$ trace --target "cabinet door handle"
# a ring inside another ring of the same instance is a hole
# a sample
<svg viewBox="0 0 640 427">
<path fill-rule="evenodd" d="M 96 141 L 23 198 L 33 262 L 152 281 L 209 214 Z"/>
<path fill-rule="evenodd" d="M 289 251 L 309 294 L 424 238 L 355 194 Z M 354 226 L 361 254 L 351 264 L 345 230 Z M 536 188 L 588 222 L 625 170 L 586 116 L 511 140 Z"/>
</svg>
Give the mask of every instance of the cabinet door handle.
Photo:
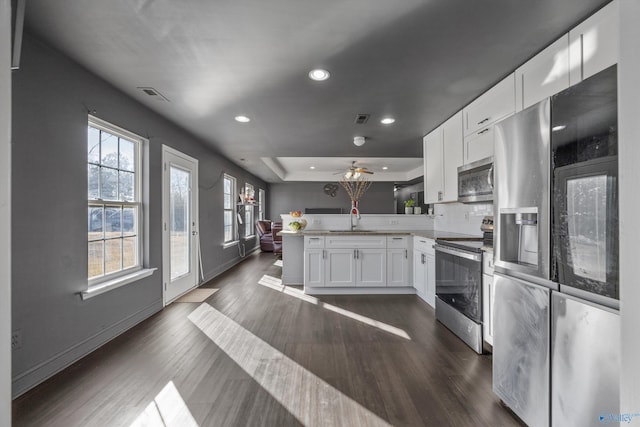
<svg viewBox="0 0 640 427">
<path fill-rule="evenodd" d="M 326 259 L 326 250 L 323 249 L 322 254 L 322 258 L 325 259 Z"/>
<path fill-rule="evenodd" d="M 356 249 L 356 259 L 359 259 L 359 251 L 360 250 Z"/>
<path fill-rule="evenodd" d="M 490 118 L 486 118 L 477 123 L 479 125 L 484 123 L 490 120 L 488 119 Z"/>
<path fill-rule="evenodd" d="M 486 128 L 481 131 L 476 134 L 480 135 L 483 134 L 489 131 L 489 128 Z"/>
<path fill-rule="evenodd" d="M 354 249 L 353 252 L 353 258 L 356 259 L 356 249 Z"/>
<path fill-rule="evenodd" d="M 408 251 L 409 250 L 405 249 L 405 259 L 409 258 L 408 257 Z"/>
<path fill-rule="evenodd" d="M 393 237 L 392 240 L 401 240 L 404 238 L 400 237 Z"/>
<path fill-rule="evenodd" d="M 421 255 L 421 263 L 424 264 L 426 263 L 425 256 L 425 255 L 423 252 Z"/>
</svg>

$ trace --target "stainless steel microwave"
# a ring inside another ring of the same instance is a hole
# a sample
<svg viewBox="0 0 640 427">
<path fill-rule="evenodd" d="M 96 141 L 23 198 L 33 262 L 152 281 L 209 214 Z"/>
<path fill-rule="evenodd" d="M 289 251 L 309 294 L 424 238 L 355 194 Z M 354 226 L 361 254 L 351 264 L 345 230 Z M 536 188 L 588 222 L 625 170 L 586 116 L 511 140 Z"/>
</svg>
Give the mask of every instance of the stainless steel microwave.
<svg viewBox="0 0 640 427">
<path fill-rule="evenodd" d="M 493 201 L 493 157 L 489 157 L 458 167 L 458 201 L 462 203 L 471 203 Z"/>
</svg>

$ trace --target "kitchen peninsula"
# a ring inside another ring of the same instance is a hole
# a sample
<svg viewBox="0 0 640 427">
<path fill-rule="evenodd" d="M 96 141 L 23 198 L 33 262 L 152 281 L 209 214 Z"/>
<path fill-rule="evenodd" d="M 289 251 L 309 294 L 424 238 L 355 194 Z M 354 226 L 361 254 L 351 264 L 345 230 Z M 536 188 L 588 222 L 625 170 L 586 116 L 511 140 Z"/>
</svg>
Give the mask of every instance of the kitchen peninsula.
<svg viewBox="0 0 640 427">
<path fill-rule="evenodd" d="M 362 215 L 352 229 L 349 215 L 304 215 L 308 225 L 304 231 L 287 231 L 286 226 L 291 220 L 290 215 L 281 215 L 286 229 L 282 231 L 283 241 L 283 267 L 282 280 L 285 285 L 303 285 L 306 294 L 417 294 L 432 305 L 435 283 L 429 286 L 426 272 L 431 262 L 432 278 L 435 267 L 432 247 L 436 238 L 457 239 L 469 239 L 469 235 L 438 231 L 434 231 L 434 218 L 424 215 Z"/>
</svg>

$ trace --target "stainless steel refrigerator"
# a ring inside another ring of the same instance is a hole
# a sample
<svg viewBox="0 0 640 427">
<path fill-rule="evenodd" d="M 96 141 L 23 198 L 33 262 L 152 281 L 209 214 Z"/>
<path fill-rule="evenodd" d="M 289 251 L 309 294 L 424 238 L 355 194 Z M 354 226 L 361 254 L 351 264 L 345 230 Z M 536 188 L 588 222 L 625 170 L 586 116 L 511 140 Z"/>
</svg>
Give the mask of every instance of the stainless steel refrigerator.
<svg viewBox="0 0 640 427">
<path fill-rule="evenodd" d="M 618 412 L 619 322 L 617 307 L 617 122 L 615 107 L 615 66 L 555 96 L 518 113 L 497 125 L 495 144 L 495 240 L 493 382 L 494 392 L 529 426 L 571 426 L 599 425 L 602 414 Z"/>
</svg>

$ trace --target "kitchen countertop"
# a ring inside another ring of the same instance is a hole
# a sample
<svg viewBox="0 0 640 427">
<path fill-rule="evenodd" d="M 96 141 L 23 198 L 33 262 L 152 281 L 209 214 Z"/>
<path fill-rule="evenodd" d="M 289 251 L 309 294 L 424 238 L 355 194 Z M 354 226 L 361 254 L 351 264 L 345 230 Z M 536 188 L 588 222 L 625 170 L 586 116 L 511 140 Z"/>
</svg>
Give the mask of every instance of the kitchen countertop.
<svg viewBox="0 0 640 427">
<path fill-rule="evenodd" d="M 479 239 L 481 236 L 468 235 L 464 234 L 432 230 L 366 230 L 368 231 L 358 230 L 353 231 L 347 230 L 338 230 L 334 231 L 324 230 L 306 230 L 297 231 L 283 230 L 279 233 L 283 236 L 305 236 L 303 235 L 318 236 L 345 235 L 361 235 L 365 236 L 370 235 L 407 235 L 427 238 L 434 240 L 438 239 L 449 240 L 460 240 Z"/>
</svg>

